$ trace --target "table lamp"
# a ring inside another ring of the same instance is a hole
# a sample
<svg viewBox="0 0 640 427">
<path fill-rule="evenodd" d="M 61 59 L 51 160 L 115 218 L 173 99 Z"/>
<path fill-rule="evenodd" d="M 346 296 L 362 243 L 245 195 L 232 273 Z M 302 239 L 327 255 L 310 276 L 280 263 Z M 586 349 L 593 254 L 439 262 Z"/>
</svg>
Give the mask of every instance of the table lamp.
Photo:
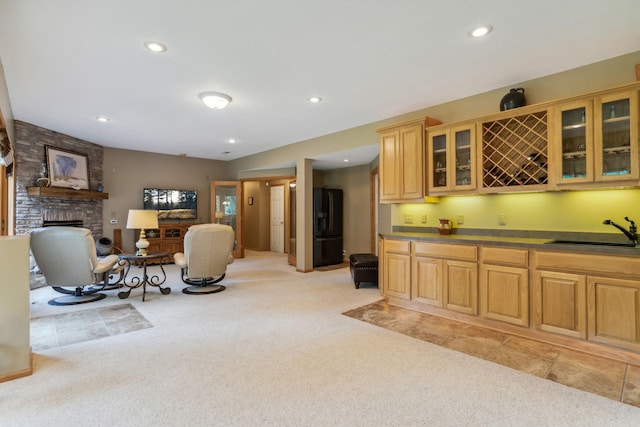
<svg viewBox="0 0 640 427">
<path fill-rule="evenodd" d="M 223 217 L 223 212 L 221 211 L 216 211 L 215 213 L 216 223 L 220 224 Z"/>
<path fill-rule="evenodd" d="M 158 228 L 158 215 L 156 210 L 129 210 L 126 229 L 140 229 L 139 239 L 136 243 L 137 250 L 136 255 L 141 256 L 146 256 L 149 242 L 146 238 L 145 229 L 151 229 Z"/>
</svg>

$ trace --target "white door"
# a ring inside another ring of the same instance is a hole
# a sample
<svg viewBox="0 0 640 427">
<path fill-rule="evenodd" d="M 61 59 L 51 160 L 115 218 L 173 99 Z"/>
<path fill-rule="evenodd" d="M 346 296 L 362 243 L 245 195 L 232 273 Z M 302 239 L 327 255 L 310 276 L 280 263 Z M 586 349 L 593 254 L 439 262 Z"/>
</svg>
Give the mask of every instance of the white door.
<svg viewBox="0 0 640 427">
<path fill-rule="evenodd" d="M 284 253 L 284 186 L 280 185 L 281 186 L 274 186 L 270 187 L 270 215 L 271 219 L 270 236 L 270 250 L 274 252 Z"/>
</svg>

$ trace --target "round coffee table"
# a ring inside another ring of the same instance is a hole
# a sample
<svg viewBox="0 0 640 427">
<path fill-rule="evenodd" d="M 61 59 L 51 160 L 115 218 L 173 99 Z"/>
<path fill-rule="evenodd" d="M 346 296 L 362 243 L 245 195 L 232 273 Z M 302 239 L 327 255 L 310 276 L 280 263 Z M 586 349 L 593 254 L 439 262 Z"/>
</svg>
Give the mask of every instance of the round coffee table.
<svg viewBox="0 0 640 427">
<path fill-rule="evenodd" d="M 118 298 L 123 299 L 128 298 L 132 289 L 142 286 L 143 292 L 142 301 L 145 301 L 146 289 L 147 285 L 157 287 L 164 296 L 171 292 L 171 288 L 161 286 L 166 280 L 166 273 L 162 264 L 162 260 L 169 257 L 169 252 L 165 251 L 149 251 L 147 255 L 129 254 L 126 253 L 118 255 L 120 262 L 126 264 L 126 269 L 121 283 L 130 289 L 118 293 Z M 153 275 L 149 276 L 147 270 L 149 261 L 158 262 L 162 275 Z M 129 276 L 129 272 L 132 265 L 138 265 L 142 270 L 142 274 Z"/>
</svg>

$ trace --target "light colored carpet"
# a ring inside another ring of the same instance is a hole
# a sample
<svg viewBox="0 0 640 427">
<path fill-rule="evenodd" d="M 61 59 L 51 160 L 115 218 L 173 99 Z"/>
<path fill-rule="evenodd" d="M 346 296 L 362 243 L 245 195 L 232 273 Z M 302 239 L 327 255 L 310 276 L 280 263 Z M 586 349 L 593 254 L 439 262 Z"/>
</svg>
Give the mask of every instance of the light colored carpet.
<svg viewBox="0 0 640 427">
<path fill-rule="evenodd" d="M 283 255 L 249 251 L 246 258 L 232 263 L 225 280 L 226 291 L 204 296 L 183 295 L 176 266 L 169 266 L 172 294 L 162 295 L 152 287 L 143 304 L 140 290 L 135 290 L 128 300 L 154 327 L 37 352 L 34 356 L 34 375 L 0 384 L 0 426 L 420 426 L 493 425 L 497 426 L 548 425 L 602 426 L 639 425 L 640 409 L 548 381 L 344 316 L 340 313 L 381 299 L 376 288 L 355 289 L 347 268 L 323 272 L 296 273 Z M 45 303 L 54 293 L 49 287 L 32 291 L 32 317 L 89 309 L 88 305 L 56 308 Z M 102 306 L 123 304 L 111 291 L 108 298 L 93 304 Z"/>
</svg>

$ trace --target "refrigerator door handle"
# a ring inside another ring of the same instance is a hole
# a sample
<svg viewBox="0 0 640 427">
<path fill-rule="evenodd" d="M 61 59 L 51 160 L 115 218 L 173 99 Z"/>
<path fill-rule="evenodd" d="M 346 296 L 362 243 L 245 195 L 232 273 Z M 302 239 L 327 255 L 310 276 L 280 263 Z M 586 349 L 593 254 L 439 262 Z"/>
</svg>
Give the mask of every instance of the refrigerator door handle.
<svg viewBox="0 0 640 427">
<path fill-rule="evenodd" d="M 333 227 L 334 217 L 334 209 L 333 198 L 333 194 L 334 193 L 330 192 L 328 193 L 329 215 L 330 220 L 329 225 L 329 229 L 332 233 L 333 232 L 334 226 Z"/>
</svg>

